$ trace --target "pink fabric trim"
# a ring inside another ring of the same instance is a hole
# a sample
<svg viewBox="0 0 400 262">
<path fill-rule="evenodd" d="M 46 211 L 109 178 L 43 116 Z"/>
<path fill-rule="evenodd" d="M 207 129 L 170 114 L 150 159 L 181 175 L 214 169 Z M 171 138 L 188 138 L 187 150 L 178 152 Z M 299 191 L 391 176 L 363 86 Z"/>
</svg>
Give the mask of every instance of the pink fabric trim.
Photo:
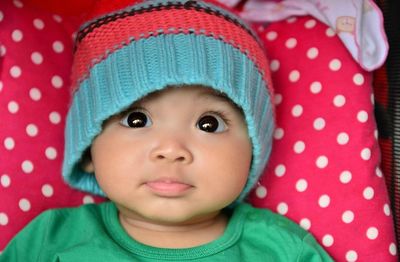
<svg viewBox="0 0 400 262">
<path fill-rule="evenodd" d="M 263 23 L 280 21 L 292 17 L 310 15 L 329 26 L 338 35 L 342 42 L 352 55 L 353 59 L 366 71 L 372 71 L 382 66 L 386 59 L 388 52 L 388 44 L 384 28 L 383 16 L 380 10 L 372 0 L 339 0 L 335 1 L 323 0 L 285 0 L 278 2 L 271 0 L 248 0 L 245 4 L 240 16 L 245 19 L 252 22 L 259 22 Z"/>
<path fill-rule="evenodd" d="M 114 51 L 129 43 L 133 36 L 135 40 L 148 38 L 154 35 L 158 35 L 160 30 L 165 34 L 173 34 L 182 33 L 179 29 L 183 30 L 183 33 L 189 33 L 189 30 L 194 30 L 195 34 L 202 35 L 211 36 L 217 39 L 222 36 L 224 41 L 232 45 L 248 55 L 261 71 L 268 72 L 268 63 L 266 60 L 264 51 L 248 32 L 223 18 L 201 12 L 190 10 L 168 10 L 168 12 L 162 11 L 155 11 L 128 17 L 111 22 L 95 29 L 85 37 L 79 45 L 76 52 L 72 75 L 73 84 L 71 88 L 75 91 L 79 83 L 88 76 L 90 69 L 96 64 L 106 58 L 109 53 Z M 264 79 L 266 83 L 270 83 L 268 78 L 265 73 Z M 195 16 L 192 12 L 196 12 Z"/>
</svg>

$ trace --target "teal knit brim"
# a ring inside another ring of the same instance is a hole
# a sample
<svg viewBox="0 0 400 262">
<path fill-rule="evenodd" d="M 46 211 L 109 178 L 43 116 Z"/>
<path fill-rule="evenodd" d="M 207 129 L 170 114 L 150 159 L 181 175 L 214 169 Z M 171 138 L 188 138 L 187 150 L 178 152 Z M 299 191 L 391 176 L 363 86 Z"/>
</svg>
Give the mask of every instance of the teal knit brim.
<svg viewBox="0 0 400 262">
<path fill-rule="evenodd" d="M 234 102 L 243 109 L 248 127 L 248 131 L 253 147 L 253 159 L 247 184 L 237 201 L 242 201 L 257 181 L 262 173 L 270 154 L 274 125 L 272 101 L 262 75 L 248 56 L 232 46 L 208 36 L 189 34 L 158 35 L 159 36 L 132 42 L 128 45 L 108 55 L 106 59 L 96 65 L 91 69 L 90 74 L 80 85 L 79 89 L 75 92 L 66 123 L 66 140 L 63 170 L 63 177 L 72 187 L 98 195 L 106 196 L 100 188 L 93 174 L 84 172 L 79 165 L 83 152 L 89 148 L 93 140 L 102 130 L 103 121 L 127 108 L 133 103 L 150 93 L 173 85 L 192 84 L 208 86 L 224 93 Z"/>
</svg>

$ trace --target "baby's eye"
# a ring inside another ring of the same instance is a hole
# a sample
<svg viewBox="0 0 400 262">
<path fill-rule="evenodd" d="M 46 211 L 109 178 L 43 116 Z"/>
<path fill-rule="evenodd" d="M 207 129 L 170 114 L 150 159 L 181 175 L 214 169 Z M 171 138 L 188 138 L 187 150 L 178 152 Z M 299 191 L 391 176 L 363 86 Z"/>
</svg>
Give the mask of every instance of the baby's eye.
<svg viewBox="0 0 400 262">
<path fill-rule="evenodd" d="M 120 122 L 122 125 L 133 128 L 141 128 L 150 126 L 152 123 L 150 118 L 147 113 L 139 110 L 133 110 L 124 115 Z"/>
<path fill-rule="evenodd" d="M 203 115 L 197 122 L 197 127 L 201 130 L 205 132 L 214 133 L 224 132 L 227 128 L 225 121 L 220 116 L 213 114 Z"/>
</svg>

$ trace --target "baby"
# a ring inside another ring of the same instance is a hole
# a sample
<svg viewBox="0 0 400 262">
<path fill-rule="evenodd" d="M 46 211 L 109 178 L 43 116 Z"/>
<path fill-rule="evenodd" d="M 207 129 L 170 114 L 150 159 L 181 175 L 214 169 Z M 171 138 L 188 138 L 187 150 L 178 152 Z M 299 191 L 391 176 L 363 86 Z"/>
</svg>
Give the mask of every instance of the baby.
<svg viewBox="0 0 400 262">
<path fill-rule="evenodd" d="M 257 261 L 333 261 L 311 235 L 289 220 L 266 209 L 257 209 L 243 201 L 257 182 L 269 158 L 274 127 L 272 92 L 267 61 L 263 48 L 252 29 L 235 15 L 215 2 L 178 0 L 162 1 L 108 1 L 99 1 L 91 20 L 83 25 L 78 33 L 72 77 L 73 81 L 73 98 L 66 122 L 66 141 L 63 171 L 64 180 L 74 188 L 106 197 L 111 201 L 100 204 L 90 204 L 76 208 L 52 210 L 43 213 L 18 234 L 9 244 L 2 255 L 0 261 Z"/>
</svg>

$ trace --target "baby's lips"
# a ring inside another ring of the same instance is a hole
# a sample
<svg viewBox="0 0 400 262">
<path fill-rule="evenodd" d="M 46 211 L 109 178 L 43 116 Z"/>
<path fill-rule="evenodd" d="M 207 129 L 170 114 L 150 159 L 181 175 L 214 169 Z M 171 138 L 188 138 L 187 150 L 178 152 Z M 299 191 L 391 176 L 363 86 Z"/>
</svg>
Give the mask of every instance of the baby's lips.
<svg viewBox="0 0 400 262">
<path fill-rule="evenodd" d="M 151 181 L 150 181 L 145 184 L 154 192 L 163 196 L 178 196 L 184 193 L 188 190 L 192 188 L 193 186 L 191 185 L 180 181 L 168 179 L 159 179 Z"/>
</svg>

